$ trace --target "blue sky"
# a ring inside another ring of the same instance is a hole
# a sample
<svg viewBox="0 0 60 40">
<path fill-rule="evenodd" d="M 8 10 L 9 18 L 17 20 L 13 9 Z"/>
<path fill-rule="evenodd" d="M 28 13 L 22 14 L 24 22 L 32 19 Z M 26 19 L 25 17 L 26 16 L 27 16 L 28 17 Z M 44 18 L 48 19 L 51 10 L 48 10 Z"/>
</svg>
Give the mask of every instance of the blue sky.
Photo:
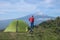
<svg viewBox="0 0 60 40">
<path fill-rule="evenodd" d="M 0 0 L 0 20 L 10 19 L 22 17 L 30 14 L 40 14 L 52 16 L 57 17 L 55 16 L 60 16 L 60 0 Z"/>
</svg>

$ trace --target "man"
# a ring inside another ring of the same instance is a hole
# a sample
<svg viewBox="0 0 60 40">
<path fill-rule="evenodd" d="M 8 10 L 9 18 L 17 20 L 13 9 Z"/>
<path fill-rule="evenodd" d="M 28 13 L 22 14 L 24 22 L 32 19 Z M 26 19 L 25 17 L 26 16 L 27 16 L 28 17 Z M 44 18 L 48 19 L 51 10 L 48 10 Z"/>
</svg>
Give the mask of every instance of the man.
<svg viewBox="0 0 60 40">
<path fill-rule="evenodd" d="M 32 30 L 34 27 L 34 17 L 33 16 L 29 18 L 30 24 L 31 24 L 30 31 L 32 32 L 34 30 Z"/>
</svg>

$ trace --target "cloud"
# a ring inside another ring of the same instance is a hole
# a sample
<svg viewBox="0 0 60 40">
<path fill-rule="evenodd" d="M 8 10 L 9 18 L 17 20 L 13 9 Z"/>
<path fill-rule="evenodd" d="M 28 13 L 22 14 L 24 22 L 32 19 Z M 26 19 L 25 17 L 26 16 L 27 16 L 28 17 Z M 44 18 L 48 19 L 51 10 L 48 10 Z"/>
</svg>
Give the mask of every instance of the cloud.
<svg viewBox="0 0 60 40">
<path fill-rule="evenodd" d="M 35 11 L 35 15 L 44 15 L 41 10 L 36 9 L 38 10 Z"/>
<path fill-rule="evenodd" d="M 47 8 L 52 6 L 54 5 L 51 5 L 52 0 L 48 0 L 40 1 L 42 0 L 38 1 L 40 0 L 36 0 L 35 1 L 36 4 L 27 3 L 26 1 L 22 0 L 8 0 L 10 1 L 6 0 L 8 1 L 4 0 L 3 1 L 3 2 L 0 2 L 0 13 L 1 11 L 4 15 L 4 11 L 5 13 L 8 12 L 30 12 L 34 11 L 40 6 Z M 31 2 L 34 1 L 34 0 L 29 1 Z M 14 4 L 11 2 L 15 2 Z M 1 1 L 2 0 L 0 0 L 0 1 Z M 27 0 L 27 1 L 28 1 L 29 0 Z M 16 2 L 16 1 L 17 1 L 18 2 Z M 4 1 L 5 1 L 5 2 L 4 2 Z"/>
<path fill-rule="evenodd" d="M 30 12 L 36 9 L 36 6 L 31 4 L 24 3 L 20 4 L 20 7 L 18 3 L 16 10 L 17 9 L 19 11 L 26 12 Z"/>
<path fill-rule="evenodd" d="M 5 13 L 4 12 L 6 13 L 7 12 L 30 12 L 36 9 L 36 5 L 30 4 L 28 4 L 22 0 L 21 1 L 14 4 L 12 4 L 8 2 L 1 2 L 0 5 L 0 12 L 1 12 Z M 1 15 L 2 13 L 0 13 Z"/>
<path fill-rule="evenodd" d="M 22 1 L 12 4 L 14 3 L 8 2 L 0 2 L 0 18 L 1 20 L 8 19 L 12 19 L 22 17 L 29 14 L 33 11 L 35 12 L 37 6 L 32 4 L 27 4 L 29 3 L 24 2 L 24 0 L 20 0 Z"/>
<path fill-rule="evenodd" d="M 42 20 L 43 22 L 44 20 L 50 20 L 51 18 L 40 18 L 36 20 L 39 21 Z M 44 20 L 43 19 L 44 19 Z"/>
<path fill-rule="evenodd" d="M 12 15 L 12 14 L 14 15 L 13 13 L 17 14 L 17 17 L 19 17 L 20 16 L 20 14 L 23 14 L 24 15 L 25 14 L 26 15 L 27 14 L 35 13 L 39 15 L 44 15 L 44 13 L 49 15 L 50 12 L 52 12 L 51 14 L 55 12 L 51 11 L 53 8 L 55 9 L 56 8 L 57 9 L 58 8 L 59 9 L 60 8 L 58 5 L 60 4 L 58 2 L 55 2 L 54 0 L 0 0 L 0 14 L 11 14 Z M 56 11 L 56 14 L 58 12 L 60 13 L 59 11 L 53 10 Z M 19 13 L 19 16 L 18 16 Z M 55 8 L 54 7 L 55 7 Z M 7 17 L 8 17 L 8 16 Z"/>
<path fill-rule="evenodd" d="M 53 0 L 44 0 L 46 4 L 47 3 L 52 3 Z"/>
<path fill-rule="evenodd" d="M 0 2 L 6 2 L 15 3 L 21 1 L 19 0 L 0 0 Z"/>
<path fill-rule="evenodd" d="M 43 4 L 45 8 L 49 8 L 54 6 L 53 2 L 55 1 L 52 0 L 45 0 L 42 2 L 40 3 Z"/>
</svg>

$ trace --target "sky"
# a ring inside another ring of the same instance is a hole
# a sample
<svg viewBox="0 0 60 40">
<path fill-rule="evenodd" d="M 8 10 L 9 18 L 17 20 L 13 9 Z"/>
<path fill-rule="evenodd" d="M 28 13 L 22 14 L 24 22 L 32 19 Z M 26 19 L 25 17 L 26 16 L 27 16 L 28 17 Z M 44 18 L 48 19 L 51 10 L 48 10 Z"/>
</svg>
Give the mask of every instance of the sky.
<svg viewBox="0 0 60 40">
<path fill-rule="evenodd" d="M 46 15 L 54 17 L 60 16 L 60 0 L 0 0 L 0 20 L 3 20 L 16 18 L 23 17 L 30 14 L 37 14 L 42 15 L 40 14 L 45 15 Z"/>
</svg>

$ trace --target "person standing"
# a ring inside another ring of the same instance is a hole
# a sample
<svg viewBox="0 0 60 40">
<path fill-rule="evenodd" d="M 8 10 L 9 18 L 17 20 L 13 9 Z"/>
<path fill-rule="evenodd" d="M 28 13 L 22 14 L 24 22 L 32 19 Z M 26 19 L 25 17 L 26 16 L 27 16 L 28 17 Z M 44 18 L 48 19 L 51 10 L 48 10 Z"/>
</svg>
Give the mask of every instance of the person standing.
<svg viewBox="0 0 60 40">
<path fill-rule="evenodd" d="M 30 32 L 32 32 L 34 27 L 34 16 L 32 16 L 29 18 L 30 24 Z"/>
</svg>

